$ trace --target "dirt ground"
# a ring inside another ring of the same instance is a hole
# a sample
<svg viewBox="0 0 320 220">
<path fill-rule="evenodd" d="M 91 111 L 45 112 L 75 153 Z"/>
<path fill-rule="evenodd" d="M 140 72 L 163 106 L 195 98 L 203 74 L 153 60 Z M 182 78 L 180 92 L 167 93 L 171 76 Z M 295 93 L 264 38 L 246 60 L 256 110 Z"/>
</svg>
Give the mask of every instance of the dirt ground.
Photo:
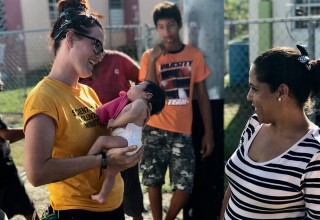
<svg viewBox="0 0 320 220">
<path fill-rule="evenodd" d="M 28 182 L 24 171 L 23 168 L 19 168 L 22 180 L 25 182 L 25 185 L 27 192 L 34 203 L 37 211 L 37 213 L 41 215 L 47 206 L 47 205 L 49 201 L 48 197 L 49 195 L 47 190 L 45 186 L 38 187 L 34 187 Z M 144 220 L 151 220 L 153 219 L 151 214 L 150 205 L 147 193 L 144 193 L 144 205 L 147 212 L 143 214 Z M 164 193 L 163 196 L 163 205 L 165 210 L 168 206 L 170 201 L 171 195 L 170 193 Z M 14 217 L 9 220 L 24 220 L 26 219 L 22 216 L 18 215 Z M 180 212 L 176 219 L 177 220 L 182 220 L 182 212 Z M 126 220 L 131 220 L 132 218 L 128 216 L 126 216 Z M 163 215 L 164 217 L 165 215 L 165 211 Z"/>
</svg>

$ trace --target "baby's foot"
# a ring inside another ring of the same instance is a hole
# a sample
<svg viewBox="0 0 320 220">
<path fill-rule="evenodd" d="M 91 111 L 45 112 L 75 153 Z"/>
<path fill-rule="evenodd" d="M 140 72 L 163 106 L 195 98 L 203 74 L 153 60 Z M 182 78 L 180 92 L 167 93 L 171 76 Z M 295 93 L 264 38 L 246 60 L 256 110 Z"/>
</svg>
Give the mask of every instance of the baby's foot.
<svg viewBox="0 0 320 220">
<path fill-rule="evenodd" d="M 105 202 L 105 198 L 99 194 L 95 194 L 97 195 L 91 195 L 92 200 L 94 200 L 100 203 L 101 204 Z"/>
</svg>

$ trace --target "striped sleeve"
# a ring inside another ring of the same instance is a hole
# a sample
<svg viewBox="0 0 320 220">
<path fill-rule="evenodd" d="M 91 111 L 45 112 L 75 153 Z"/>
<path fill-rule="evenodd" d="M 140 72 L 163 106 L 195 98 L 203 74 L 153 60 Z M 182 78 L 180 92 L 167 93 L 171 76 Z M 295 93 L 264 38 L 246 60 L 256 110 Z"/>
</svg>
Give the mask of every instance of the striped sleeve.
<svg viewBox="0 0 320 220">
<path fill-rule="evenodd" d="M 320 219 L 320 152 L 317 152 L 312 158 L 312 159 L 308 165 L 306 171 L 302 184 L 304 190 L 305 196 L 306 210 L 308 219 Z"/>
</svg>

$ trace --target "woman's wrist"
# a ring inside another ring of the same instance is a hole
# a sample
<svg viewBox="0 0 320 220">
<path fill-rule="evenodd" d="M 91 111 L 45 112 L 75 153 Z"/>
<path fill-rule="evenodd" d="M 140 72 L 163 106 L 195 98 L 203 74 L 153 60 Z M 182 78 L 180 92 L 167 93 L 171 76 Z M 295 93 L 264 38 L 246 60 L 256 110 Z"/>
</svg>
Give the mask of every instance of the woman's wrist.
<svg viewBox="0 0 320 220">
<path fill-rule="evenodd" d="M 106 153 L 103 151 L 102 151 L 99 153 L 95 155 L 99 158 L 100 164 L 100 170 L 99 179 L 101 178 L 102 174 L 102 170 L 106 169 L 108 165 L 108 159 Z"/>
<path fill-rule="evenodd" d="M 106 153 L 103 151 L 100 153 L 102 157 L 101 160 L 101 167 L 102 169 L 106 169 L 108 165 L 108 159 Z"/>
</svg>

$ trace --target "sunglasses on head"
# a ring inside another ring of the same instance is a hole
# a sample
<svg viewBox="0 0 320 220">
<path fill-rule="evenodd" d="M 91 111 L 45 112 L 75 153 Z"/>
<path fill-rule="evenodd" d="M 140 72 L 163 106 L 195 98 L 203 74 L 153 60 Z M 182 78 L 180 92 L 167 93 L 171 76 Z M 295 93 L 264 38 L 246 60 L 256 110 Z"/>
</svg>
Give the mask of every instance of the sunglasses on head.
<svg viewBox="0 0 320 220">
<path fill-rule="evenodd" d="M 76 31 L 74 31 L 74 33 L 83 37 L 90 39 L 94 41 L 93 48 L 94 53 L 97 55 L 102 55 L 104 51 L 102 42 L 98 39 L 87 35 Z"/>
</svg>

